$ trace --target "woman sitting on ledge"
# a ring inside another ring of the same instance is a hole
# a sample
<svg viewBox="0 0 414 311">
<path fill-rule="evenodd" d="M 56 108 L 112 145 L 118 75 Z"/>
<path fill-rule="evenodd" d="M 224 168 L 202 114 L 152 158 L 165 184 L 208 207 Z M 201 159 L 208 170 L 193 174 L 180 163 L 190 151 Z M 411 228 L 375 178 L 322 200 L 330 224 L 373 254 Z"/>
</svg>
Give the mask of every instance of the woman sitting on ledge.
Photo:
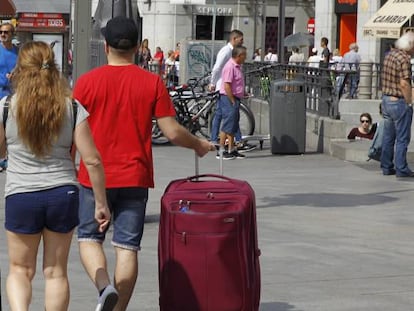
<svg viewBox="0 0 414 311">
<path fill-rule="evenodd" d="M 368 113 L 362 113 L 360 116 L 360 126 L 358 127 L 353 128 L 350 132 L 347 138 L 351 140 L 360 139 L 367 139 L 372 140 L 374 136 L 377 126 L 377 124 L 372 125 L 372 118 L 370 114 Z"/>
</svg>

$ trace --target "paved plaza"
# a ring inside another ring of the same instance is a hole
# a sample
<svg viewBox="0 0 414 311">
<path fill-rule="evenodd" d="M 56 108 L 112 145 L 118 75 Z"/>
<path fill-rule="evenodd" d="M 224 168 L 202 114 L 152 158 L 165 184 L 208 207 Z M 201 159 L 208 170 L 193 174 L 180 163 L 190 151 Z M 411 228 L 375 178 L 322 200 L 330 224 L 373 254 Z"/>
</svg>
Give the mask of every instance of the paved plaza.
<svg viewBox="0 0 414 311">
<path fill-rule="evenodd" d="M 414 179 L 398 179 L 394 176 L 381 176 L 377 162 L 350 163 L 322 154 L 310 153 L 303 155 L 274 156 L 270 154 L 269 147 L 265 145 L 264 149 L 250 152 L 244 160 L 224 161 L 224 175 L 248 180 L 256 191 L 259 244 L 261 250 L 262 290 L 260 311 L 414 311 Z M 188 150 L 171 146 L 154 146 L 156 186 L 150 193 L 145 231 L 139 258 L 140 277 L 128 310 L 135 311 L 158 311 L 157 240 L 160 196 L 170 180 L 192 175 L 194 171 L 194 154 Z M 84 272 L 79 259 L 76 238 L 74 238 L 70 257 L 69 272 L 71 291 L 70 311 L 94 310 L 97 293 Z M 2 276 L 3 310 L 9 310 L 5 292 L 5 278 L 7 274 L 7 253 L 4 229 L 1 225 L 0 240 L 0 260 Z M 38 272 L 33 285 L 33 300 L 31 310 L 38 311 L 43 310 L 43 282 L 39 255 Z M 200 172 L 217 173 L 219 164 L 213 152 L 200 161 Z M 107 240 L 106 247 L 111 267 L 114 260 L 112 248 Z M 0 189 L 4 188 L 5 174 L 0 174 Z M 4 223 L 4 211 L 0 217 Z M 0 203 L 4 208 L 4 199 Z"/>
</svg>

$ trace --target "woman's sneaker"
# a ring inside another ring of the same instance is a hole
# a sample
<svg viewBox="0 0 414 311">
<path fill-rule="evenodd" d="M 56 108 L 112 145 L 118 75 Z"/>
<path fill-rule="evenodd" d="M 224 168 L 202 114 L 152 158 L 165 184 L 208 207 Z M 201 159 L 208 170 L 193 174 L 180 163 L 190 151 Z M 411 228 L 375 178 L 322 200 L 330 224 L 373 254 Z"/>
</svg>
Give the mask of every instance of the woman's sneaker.
<svg viewBox="0 0 414 311">
<path fill-rule="evenodd" d="M 98 303 L 96 307 L 95 311 L 112 311 L 114 308 L 118 300 L 118 293 L 115 288 L 111 285 L 109 284 L 98 297 Z"/>
</svg>

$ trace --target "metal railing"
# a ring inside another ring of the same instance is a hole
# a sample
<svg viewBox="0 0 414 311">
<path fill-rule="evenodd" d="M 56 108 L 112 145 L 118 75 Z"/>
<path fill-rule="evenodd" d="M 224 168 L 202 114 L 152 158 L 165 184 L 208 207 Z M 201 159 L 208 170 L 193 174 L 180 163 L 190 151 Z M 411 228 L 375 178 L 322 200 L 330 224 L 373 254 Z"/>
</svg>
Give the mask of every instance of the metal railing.
<svg viewBox="0 0 414 311">
<path fill-rule="evenodd" d="M 272 81 L 299 81 L 304 84 L 304 88 L 306 100 L 306 109 L 319 115 L 339 119 L 339 112 L 338 107 L 339 101 L 344 94 L 350 77 L 359 77 L 358 96 L 365 99 L 376 99 L 380 98 L 380 68 L 379 64 L 371 63 L 361 63 L 359 71 L 335 69 L 339 67 L 332 67 L 328 69 L 322 68 L 315 68 L 306 63 L 290 64 L 286 64 L 259 62 L 245 63 L 243 66 L 245 77 L 246 88 L 253 96 L 270 102 Z"/>
</svg>

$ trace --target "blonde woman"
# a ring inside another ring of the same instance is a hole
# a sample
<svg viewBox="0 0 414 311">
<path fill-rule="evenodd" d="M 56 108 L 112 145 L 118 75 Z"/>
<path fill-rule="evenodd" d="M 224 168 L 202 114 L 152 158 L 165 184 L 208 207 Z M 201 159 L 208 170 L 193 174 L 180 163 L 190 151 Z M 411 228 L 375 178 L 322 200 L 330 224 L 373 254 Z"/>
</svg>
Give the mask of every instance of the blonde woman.
<svg viewBox="0 0 414 311">
<path fill-rule="evenodd" d="M 88 113 L 79 103 L 72 104 L 71 93 L 67 82 L 60 74 L 54 59 L 53 51 L 49 45 L 43 42 L 29 42 L 21 47 L 12 80 L 15 94 L 11 97 L 5 129 L 0 125 L 0 146 L 3 154 L 7 147 L 9 162 L 5 191 L 5 225 L 7 236 L 9 260 L 9 272 L 6 283 L 10 310 L 28 311 L 32 296 L 32 282 L 36 269 L 36 260 L 40 243 L 43 242 L 43 273 L 45 281 L 45 310 L 64 311 L 68 309 L 69 301 L 69 286 L 67 272 L 68 257 L 73 231 L 78 223 L 78 185 L 75 168 L 71 155 L 71 145 L 75 145 L 85 163 L 92 181 L 95 198 L 95 215 L 102 231 L 108 226 L 110 215 L 105 194 L 105 180 L 101 159 L 92 139 L 87 121 Z M 0 119 L 2 120 L 6 100 L 4 97 L 0 102 Z"/>
</svg>

